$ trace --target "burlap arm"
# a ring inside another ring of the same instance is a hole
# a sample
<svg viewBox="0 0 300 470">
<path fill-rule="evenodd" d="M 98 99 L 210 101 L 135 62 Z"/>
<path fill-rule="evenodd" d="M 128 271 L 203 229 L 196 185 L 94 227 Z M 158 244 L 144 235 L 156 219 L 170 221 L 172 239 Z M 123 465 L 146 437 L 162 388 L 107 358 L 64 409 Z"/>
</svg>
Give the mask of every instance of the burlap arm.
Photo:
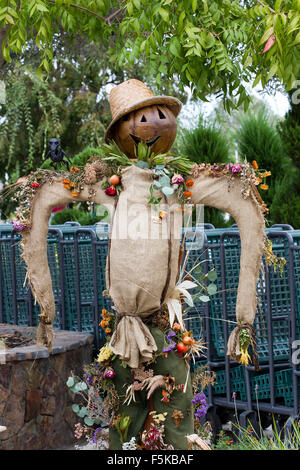
<svg viewBox="0 0 300 470">
<path fill-rule="evenodd" d="M 22 241 L 23 257 L 27 266 L 27 275 L 34 297 L 41 307 L 40 322 L 37 333 L 37 338 L 38 344 L 46 346 L 51 350 L 52 346 L 53 334 L 52 324 L 55 316 L 55 306 L 52 288 L 52 283 L 47 256 L 47 237 L 49 220 L 52 208 L 64 204 L 76 201 L 85 201 L 89 199 L 88 186 L 85 187 L 78 197 L 73 197 L 70 192 L 64 188 L 60 179 L 55 179 L 52 184 L 44 183 L 38 190 L 34 198 L 31 213 L 31 229 L 23 233 Z M 106 195 L 101 187 L 101 181 L 92 186 L 95 190 L 95 195 L 93 199 L 96 203 L 105 204 L 109 211 L 113 209 L 113 199 Z"/>
<path fill-rule="evenodd" d="M 251 192 L 247 199 L 242 198 L 242 183 L 237 175 L 234 179 L 234 183 L 229 192 L 228 184 L 228 180 L 226 176 L 222 176 L 218 178 L 214 178 L 206 174 L 201 174 L 195 181 L 192 191 L 192 202 L 198 204 L 202 204 L 222 210 L 230 213 L 238 225 L 241 239 L 241 250 L 239 284 L 238 287 L 236 309 L 236 317 L 238 324 L 243 323 L 253 324 L 256 310 L 256 289 L 261 261 L 264 245 L 264 230 L 265 226 L 263 214 L 258 202 L 256 200 L 254 192 Z M 240 360 L 240 352 L 237 327 L 235 328 L 229 338 L 227 349 L 227 354 L 232 360 Z"/>
</svg>

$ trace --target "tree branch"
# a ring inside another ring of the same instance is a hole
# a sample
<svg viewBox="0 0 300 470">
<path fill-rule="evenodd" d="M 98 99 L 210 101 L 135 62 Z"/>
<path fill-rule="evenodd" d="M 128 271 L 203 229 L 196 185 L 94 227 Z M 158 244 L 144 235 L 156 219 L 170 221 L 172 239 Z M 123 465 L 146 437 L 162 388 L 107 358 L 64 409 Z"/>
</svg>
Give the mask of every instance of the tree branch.
<svg viewBox="0 0 300 470">
<path fill-rule="evenodd" d="M 272 9 L 269 5 L 265 5 L 261 0 L 257 0 L 257 1 L 261 6 L 269 8 L 269 9 L 273 15 L 274 13 L 275 15 L 275 10 Z"/>
<path fill-rule="evenodd" d="M 80 9 L 86 12 L 95 16 L 100 19 L 104 20 L 105 22 L 106 18 L 104 17 L 99 15 L 95 12 L 87 8 L 77 4 L 71 3 L 70 6 L 75 8 Z M 49 2 L 55 4 L 56 2 L 56 0 L 46 0 Z"/>
<path fill-rule="evenodd" d="M 104 22 L 110 26 L 111 24 L 111 20 L 125 9 L 125 6 L 122 7 L 117 10 L 107 17 L 104 17 L 91 10 L 87 8 L 77 4 L 71 3 L 70 6 L 84 11 L 90 14 L 95 16 L 99 19 L 103 20 Z M 46 0 L 49 2 L 53 4 L 57 3 L 56 2 L 56 0 Z"/>
</svg>

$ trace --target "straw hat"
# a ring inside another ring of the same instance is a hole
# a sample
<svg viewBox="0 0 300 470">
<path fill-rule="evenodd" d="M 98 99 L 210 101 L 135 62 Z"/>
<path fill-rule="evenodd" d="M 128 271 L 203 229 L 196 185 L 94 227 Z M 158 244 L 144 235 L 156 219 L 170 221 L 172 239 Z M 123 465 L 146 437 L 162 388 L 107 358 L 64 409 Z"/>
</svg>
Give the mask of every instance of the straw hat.
<svg viewBox="0 0 300 470">
<path fill-rule="evenodd" d="M 142 82 L 136 79 L 130 79 L 118 85 L 111 90 L 109 101 L 112 115 L 112 120 L 105 134 L 105 141 L 108 142 L 112 139 L 112 129 L 118 120 L 130 112 L 144 107 L 157 104 L 160 105 L 166 105 L 173 113 L 176 118 L 180 111 L 182 104 L 178 99 L 168 96 L 154 96 L 151 90 Z"/>
</svg>

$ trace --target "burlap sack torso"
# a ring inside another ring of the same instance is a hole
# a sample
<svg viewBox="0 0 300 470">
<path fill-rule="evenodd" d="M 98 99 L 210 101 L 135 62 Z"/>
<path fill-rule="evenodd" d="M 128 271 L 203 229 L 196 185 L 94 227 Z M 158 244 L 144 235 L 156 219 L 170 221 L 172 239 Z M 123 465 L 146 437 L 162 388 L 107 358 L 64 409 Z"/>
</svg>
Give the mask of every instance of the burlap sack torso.
<svg viewBox="0 0 300 470">
<path fill-rule="evenodd" d="M 111 340 L 110 347 L 114 353 L 127 363 L 130 367 L 135 368 L 142 362 L 149 361 L 152 357 L 157 348 L 154 340 L 148 328 L 141 319 L 149 316 L 159 310 L 163 302 L 175 288 L 177 272 L 182 223 L 181 218 L 181 213 L 176 202 L 176 196 L 167 200 L 168 204 L 166 211 L 168 216 L 159 223 L 155 222 L 153 209 L 149 204 L 150 186 L 153 182 L 152 171 L 141 169 L 135 165 L 122 170 L 122 180 L 123 190 L 120 195 L 113 217 L 110 250 L 107 262 L 106 276 L 108 289 L 119 317 L 119 321 Z"/>
</svg>

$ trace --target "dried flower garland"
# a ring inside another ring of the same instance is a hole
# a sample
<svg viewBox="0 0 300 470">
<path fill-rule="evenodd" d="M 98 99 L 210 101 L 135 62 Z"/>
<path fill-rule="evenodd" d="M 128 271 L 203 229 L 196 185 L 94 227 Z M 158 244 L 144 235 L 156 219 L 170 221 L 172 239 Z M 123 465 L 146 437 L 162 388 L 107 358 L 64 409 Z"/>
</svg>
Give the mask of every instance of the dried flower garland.
<svg viewBox="0 0 300 470">
<path fill-rule="evenodd" d="M 173 323 L 173 327 L 166 332 L 166 339 L 167 347 L 163 348 L 163 353 L 167 356 L 172 350 L 176 351 L 177 355 L 184 358 L 185 360 L 189 360 L 192 358 L 195 362 L 195 355 L 199 356 L 205 349 L 203 341 L 196 341 L 193 337 L 192 331 L 188 331 L 184 328 L 178 323 Z"/>
<path fill-rule="evenodd" d="M 244 164 L 213 164 L 203 163 L 199 165 L 197 163 L 193 166 L 191 174 L 195 178 L 199 177 L 202 172 L 206 172 L 210 176 L 214 178 L 218 178 L 226 175 L 228 182 L 228 190 L 230 190 L 236 177 L 239 177 L 242 184 L 241 195 L 245 199 L 252 195 L 263 213 L 268 213 L 269 211 L 266 205 L 259 194 L 256 188 L 259 184 L 262 190 L 267 190 L 269 186 L 265 184 L 265 178 L 271 175 L 271 172 L 259 169 L 256 161 L 253 161 L 252 165 L 245 160 Z"/>
<path fill-rule="evenodd" d="M 19 203 L 15 213 L 15 216 L 12 220 L 13 227 L 16 231 L 21 232 L 31 229 L 31 214 L 32 202 L 37 192 L 45 182 L 52 184 L 54 176 L 56 176 L 55 172 L 47 170 L 37 170 L 36 172 L 32 172 L 25 178 L 21 178 L 14 184 L 9 186 L 3 190 L 1 196 L 3 199 L 12 195 L 10 200 Z"/>
</svg>

